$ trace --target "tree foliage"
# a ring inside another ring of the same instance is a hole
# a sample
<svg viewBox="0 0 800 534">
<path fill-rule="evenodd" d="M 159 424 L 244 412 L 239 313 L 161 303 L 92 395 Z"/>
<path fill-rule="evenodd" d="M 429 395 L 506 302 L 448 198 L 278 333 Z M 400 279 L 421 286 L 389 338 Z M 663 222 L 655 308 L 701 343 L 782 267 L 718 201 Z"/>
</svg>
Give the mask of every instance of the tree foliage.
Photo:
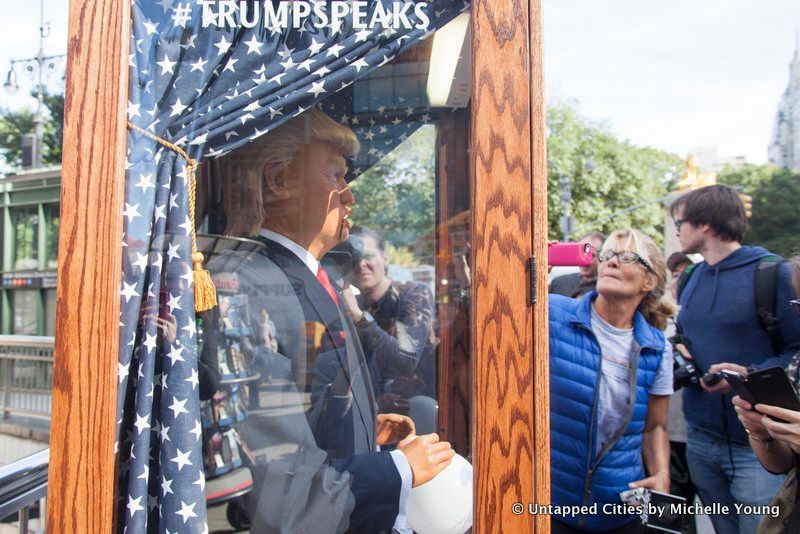
<svg viewBox="0 0 800 534">
<path fill-rule="evenodd" d="M 402 250 L 407 250 L 421 237 L 433 231 L 435 220 L 435 148 L 436 132 L 434 126 L 423 126 L 395 149 L 354 181 L 351 188 L 356 199 L 352 217 L 355 224 L 365 225 L 374 230 L 383 233 L 387 239 L 397 250 L 398 257 L 403 257 Z M 419 260 L 431 260 L 417 256 Z"/>
<path fill-rule="evenodd" d="M 675 155 L 649 147 L 638 147 L 617 138 L 604 125 L 581 116 L 573 104 L 559 103 L 548 108 L 548 234 L 551 239 L 561 239 L 560 221 L 562 210 L 559 181 L 562 176 L 569 180 L 571 191 L 570 211 L 576 221 L 571 238 L 577 239 L 589 231 L 610 232 L 617 229 L 631 227 L 639 229 L 659 242 L 663 242 L 664 216 L 664 205 L 656 200 L 666 195 L 684 167 L 683 161 Z M 589 157 L 596 166 L 590 173 L 584 168 Z"/>
<path fill-rule="evenodd" d="M 16 111 L 5 110 L 0 112 L 0 152 L 7 170 L 14 171 L 22 167 L 22 136 L 35 132 L 35 112 L 27 107 Z M 44 96 L 44 105 L 46 109 L 44 128 L 43 149 L 42 158 L 44 164 L 61 164 L 62 152 L 64 102 L 64 94 L 45 94 Z"/>
<path fill-rule="evenodd" d="M 800 176 L 795 172 L 770 165 L 759 165 L 749 164 L 739 168 L 728 167 L 719 174 L 718 182 L 733 186 L 741 186 L 743 192 L 753 197 L 752 216 L 749 222 L 749 230 L 745 237 L 745 244 L 758 245 L 786 257 L 800 252 L 800 217 L 798 217 L 797 200 L 800 196 Z"/>
</svg>

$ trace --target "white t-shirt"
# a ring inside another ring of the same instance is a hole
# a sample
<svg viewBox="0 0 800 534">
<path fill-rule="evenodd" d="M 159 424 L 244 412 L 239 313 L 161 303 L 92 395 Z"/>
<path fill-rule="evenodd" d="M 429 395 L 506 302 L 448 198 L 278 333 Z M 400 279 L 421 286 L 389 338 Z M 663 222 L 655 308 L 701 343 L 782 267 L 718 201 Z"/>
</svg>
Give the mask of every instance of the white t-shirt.
<svg viewBox="0 0 800 534">
<path fill-rule="evenodd" d="M 600 345 L 602 361 L 597 414 L 598 430 L 595 452 L 599 452 L 605 444 L 611 440 L 618 430 L 622 427 L 629 412 L 631 390 L 629 376 L 629 363 L 634 340 L 633 328 L 625 329 L 614 327 L 603 320 L 592 306 L 591 315 L 592 328 Z M 671 395 L 673 391 L 673 372 L 672 351 L 669 343 L 665 343 L 665 349 L 650 392 L 651 395 Z"/>
</svg>

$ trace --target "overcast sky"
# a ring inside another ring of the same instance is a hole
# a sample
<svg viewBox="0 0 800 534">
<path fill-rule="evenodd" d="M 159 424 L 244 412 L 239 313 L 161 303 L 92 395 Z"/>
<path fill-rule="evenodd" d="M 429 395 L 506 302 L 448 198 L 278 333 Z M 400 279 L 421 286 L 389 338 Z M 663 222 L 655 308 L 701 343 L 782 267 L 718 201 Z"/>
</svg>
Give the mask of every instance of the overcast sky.
<svg viewBox="0 0 800 534">
<path fill-rule="evenodd" d="M 673 0 L 669 2 L 650 0 L 544 0 L 545 75 L 548 99 L 576 100 L 585 116 L 606 121 L 615 133 L 638 145 L 649 145 L 683 155 L 697 146 L 716 145 L 720 156 L 744 155 L 753 162 L 765 161 L 777 104 L 788 80 L 788 66 L 796 47 L 796 31 L 800 23 L 800 0 Z M 0 75 L 4 84 L 10 59 L 34 57 L 38 49 L 39 1 L 0 0 L 3 16 L 0 22 Z M 68 0 L 44 0 L 46 21 L 51 21 L 51 36 L 46 40 L 45 51 L 48 55 L 66 52 Z M 0 89 L 0 106 L 19 105 L 21 97 L 11 99 Z M 19 70 L 19 80 L 29 90 L 32 85 Z"/>
<path fill-rule="evenodd" d="M 638 145 L 649 145 L 685 156 L 692 148 L 716 144 L 718 156 L 745 155 L 751 162 L 765 162 L 777 105 L 788 81 L 788 66 L 796 47 L 796 30 L 800 22 L 800 0 L 673 0 L 669 1 L 615 0 L 543 0 L 546 90 L 548 98 L 559 100 L 576 99 L 585 116 L 606 121 L 615 133 Z"/>
</svg>

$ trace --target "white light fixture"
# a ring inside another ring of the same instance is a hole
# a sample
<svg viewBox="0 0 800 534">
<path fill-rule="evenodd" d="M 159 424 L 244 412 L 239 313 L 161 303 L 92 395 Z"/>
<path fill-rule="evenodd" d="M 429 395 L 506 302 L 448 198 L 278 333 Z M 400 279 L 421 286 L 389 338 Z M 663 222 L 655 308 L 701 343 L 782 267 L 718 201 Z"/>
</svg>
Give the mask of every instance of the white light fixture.
<svg viewBox="0 0 800 534">
<path fill-rule="evenodd" d="M 4 85 L 5 90 L 8 94 L 13 96 L 18 90 L 17 79 L 12 65 L 7 75 L 7 79 Z"/>
<path fill-rule="evenodd" d="M 430 107 L 467 107 L 471 93 L 471 40 L 470 17 L 469 11 L 459 15 L 435 33 L 431 54 L 427 86 L 427 94 Z"/>
</svg>

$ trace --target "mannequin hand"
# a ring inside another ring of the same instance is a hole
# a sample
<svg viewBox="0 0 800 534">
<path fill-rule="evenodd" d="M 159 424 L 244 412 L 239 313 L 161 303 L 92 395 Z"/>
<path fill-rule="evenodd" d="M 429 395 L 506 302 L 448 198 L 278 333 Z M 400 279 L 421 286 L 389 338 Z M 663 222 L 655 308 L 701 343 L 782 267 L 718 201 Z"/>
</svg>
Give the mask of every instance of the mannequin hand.
<svg viewBox="0 0 800 534">
<path fill-rule="evenodd" d="M 378 445 L 385 445 L 397 443 L 415 432 L 415 426 L 412 420 L 408 416 L 392 413 L 387 414 L 379 414 L 377 417 L 377 441 Z"/>
</svg>

